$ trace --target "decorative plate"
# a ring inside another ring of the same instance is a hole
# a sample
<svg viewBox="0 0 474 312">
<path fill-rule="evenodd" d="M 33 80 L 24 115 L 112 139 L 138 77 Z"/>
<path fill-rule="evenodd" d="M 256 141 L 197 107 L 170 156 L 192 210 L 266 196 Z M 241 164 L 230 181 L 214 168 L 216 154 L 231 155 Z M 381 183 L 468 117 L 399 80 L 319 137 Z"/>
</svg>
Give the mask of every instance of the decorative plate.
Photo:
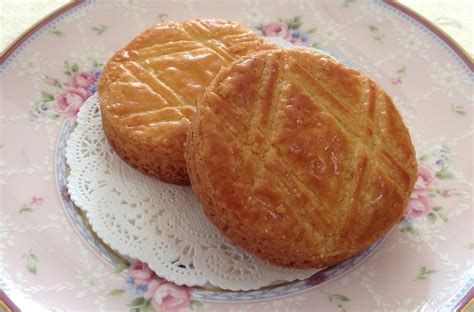
<svg viewBox="0 0 474 312">
<path fill-rule="evenodd" d="M 287 1 L 265 2 L 241 1 L 120 1 L 77 1 L 62 8 L 43 21 L 13 45 L 1 58 L 0 149 L 0 310 L 14 305 L 25 311 L 56 311 L 69 310 L 92 311 L 260 311 L 295 311 L 442 310 L 451 311 L 471 297 L 474 280 L 473 257 L 473 130 L 472 109 L 473 67 L 471 59 L 441 32 L 413 13 L 395 3 L 340 0 L 330 1 Z M 72 129 L 77 112 L 86 99 L 94 93 L 102 65 L 112 53 L 148 25 L 165 20 L 181 20 L 198 17 L 216 17 L 234 19 L 266 36 L 277 36 L 295 44 L 322 48 L 342 57 L 368 73 L 391 94 L 411 132 L 419 160 L 419 178 L 405 215 L 399 224 L 377 248 L 337 266 L 319 272 L 308 279 L 248 292 L 233 292 L 216 289 L 179 286 L 158 277 L 144 264 L 121 256 L 102 243 L 92 231 L 83 214 L 70 200 L 66 184 L 65 144 Z"/>
</svg>

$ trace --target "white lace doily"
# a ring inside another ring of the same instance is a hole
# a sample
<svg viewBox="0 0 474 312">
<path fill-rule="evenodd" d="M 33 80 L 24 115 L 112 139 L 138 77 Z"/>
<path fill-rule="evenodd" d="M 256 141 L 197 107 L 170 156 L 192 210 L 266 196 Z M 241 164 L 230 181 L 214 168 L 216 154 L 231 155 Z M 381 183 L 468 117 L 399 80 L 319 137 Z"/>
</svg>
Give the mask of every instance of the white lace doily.
<svg viewBox="0 0 474 312">
<path fill-rule="evenodd" d="M 154 178 L 143 174 L 129 166 L 118 157 L 107 142 L 102 127 L 97 96 L 93 96 L 83 104 L 77 119 L 77 126 L 67 143 L 66 156 L 70 171 L 68 179 L 68 187 L 71 198 L 77 206 L 84 210 L 94 230 L 104 242 L 120 253 L 145 262 L 161 277 L 181 285 L 196 286 L 211 285 L 225 289 L 236 290 L 246 290 L 257 289 L 277 281 L 290 281 L 307 278 L 318 270 L 296 270 L 274 266 L 237 247 L 219 233 L 207 219 L 195 198 L 190 187 L 178 186 L 161 182 Z"/>
</svg>

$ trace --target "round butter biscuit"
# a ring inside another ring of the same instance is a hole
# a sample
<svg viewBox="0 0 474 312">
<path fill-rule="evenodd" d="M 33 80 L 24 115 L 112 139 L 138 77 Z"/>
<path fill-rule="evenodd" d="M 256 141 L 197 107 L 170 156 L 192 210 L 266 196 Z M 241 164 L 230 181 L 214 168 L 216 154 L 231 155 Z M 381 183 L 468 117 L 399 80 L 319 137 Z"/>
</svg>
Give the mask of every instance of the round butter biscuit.
<svg viewBox="0 0 474 312">
<path fill-rule="evenodd" d="M 369 77 L 334 60 L 326 55 L 297 49 L 285 49 L 260 52 L 240 59 L 221 71 L 209 87 L 199 103 L 187 137 L 186 156 L 191 184 L 207 216 L 221 232 L 238 245 L 275 265 L 298 268 L 318 268 L 332 265 L 357 254 L 383 235 L 398 222 L 404 211 L 417 178 L 416 156 L 408 131 L 390 97 Z"/>
<path fill-rule="evenodd" d="M 160 23 L 147 29 L 136 37 L 126 46 L 115 53 L 105 66 L 100 78 L 98 89 L 102 121 L 106 137 L 118 155 L 129 164 L 148 174 L 156 176 L 166 182 L 181 184 L 189 184 L 184 156 L 184 145 L 189 124 L 197 102 L 206 88 L 222 67 L 251 52 L 274 48 L 273 44 L 267 43 L 253 32 L 235 22 L 216 19 L 198 19 L 189 21 Z"/>
</svg>

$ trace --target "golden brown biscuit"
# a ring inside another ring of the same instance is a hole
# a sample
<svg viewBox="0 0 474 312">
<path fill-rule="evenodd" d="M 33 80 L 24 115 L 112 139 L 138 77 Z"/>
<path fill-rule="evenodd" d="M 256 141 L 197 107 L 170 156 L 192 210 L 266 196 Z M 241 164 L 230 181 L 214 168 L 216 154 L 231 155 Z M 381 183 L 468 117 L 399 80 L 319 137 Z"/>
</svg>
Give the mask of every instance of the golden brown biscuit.
<svg viewBox="0 0 474 312">
<path fill-rule="evenodd" d="M 401 218 L 417 176 L 416 158 L 409 134 L 390 97 L 368 77 L 335 61 L 326 55 L 296 49 L 266 51 L 242 58 L 220 72 L 201 99 L 188 134 L 186 157 L 192 187 L 206 214 L 222 233 L 239 245 L 273 264 L 297 268 L 316 268 L 332 265 L 358 253 L 390 229 Z"/>
<path fill-rule="evenodd" d="M 104 68 L 99 83 L 99 95 L 103 127 L 107 138 L 119 156 L 131 165 L 146 173 L 157 176 L 163 181 L 184 184 L 189 183 L 184 157 L 184 145 L 190 117 L 193 115 L 197 101 L 208 85 L 223 66 L 248 53 L 275 47 L 265 42 L 252 31 L 232 21 L 212 19 L 199 19 L 190 21 L 161 23 L 147 29 L 112 57 Z"/>
</svg>

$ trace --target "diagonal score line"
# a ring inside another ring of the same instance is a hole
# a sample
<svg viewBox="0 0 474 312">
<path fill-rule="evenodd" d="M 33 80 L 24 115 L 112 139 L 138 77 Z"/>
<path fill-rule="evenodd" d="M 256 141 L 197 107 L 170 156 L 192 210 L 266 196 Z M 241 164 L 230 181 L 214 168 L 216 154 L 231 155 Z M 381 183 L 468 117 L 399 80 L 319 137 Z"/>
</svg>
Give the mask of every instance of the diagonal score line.
<svg viewBox="0 0 474 312">
<path fill-rule="evenodd" d="M 213 32 L 212 30 L 199 20 L 192 20 L 188 22 L 188 26 L 190 23 L 193 29 L 194 28 L 197 32 L 198 33 L 202 33 L 202 31 L 203 29 L 206 34 L 212 34 Z M 187 33 L 186 30 L 185 33 Z M 181 27 L 181 24 L 180 25 Z"/>
<path fill-rule="evenodd" d="M 223 59 L 226 63 L 230 63 L 234 61 L 235 57 L 230 54 L 226 50 L 225 46 L 223 47 L 219 47 L 213 42 L 212 41 L 216 39 L 211 39 L 204 41 L 200 41 L 200 45 L 201 44 L 206 48 L 210 50 Z"/>
<path fill-rule="evenodd" d="M 320 218 L 317 218 L 318 226 L 322 228 L 326 233 L 332 230 L 337 222 L 325 212 L 329 209 L 327 209 L 327 205 L 322 202 L 319 197 L 312 189 L 305 187 L 306 183 L 298 176 L 297 171 L 302 172 L 298 169 L 296 167 L 292 166 L 290 162 L 286 161 L 280 150 L 276 146 L 272 145 L 268 152 L 273 151 L 278 157 L 277 159 L 283 164 L 286 171 L 292 179 L 295 184 L 298 185 L 298 190 L 302 193 L 309 195 L 309 197 L 317 204 L 313 206 L 318 213 Z M 294 207 L 302 216 L 302 218 L 299 218 L 302 224 L 308 223 L 304 220 L 308 220 L 308 214 L 306 210 L 299 207 Z"/>
<path fill-rule="evenodd" d="M 324 215 L 324 211 L 321 210 L 320 207 L 327 208 L 319 199 L 319 197 L 310 189 L 304 187 L 304 183 L 295 172 L 290 164 L 286 162 L 272 142 L 276 134 L 276 128 L 277 124 L 276 120 L 276 116 L 284 104 L 284 101 L 281 101 L 281 96 L 283 85 L 287 80 L 286 78 L 288 67 L 282 66 L 288 62 L 286 56 L 284 60 L 278 59 L 272 61 L 278 63 L 278 77 L 276 80 L 276 87 L 272 88 L 270 96 L 264 93 L 263 96 L 263 102 L 270 97 L 270 103 L 262 103 L 261 109 L 265 109 L 264 105 L 267 104 L 269 110 L 266 130 L 264 130 L 266 138 L 262 160 L 264 161 L 265 156 L 273 150 L 278 157 L 278 159 L 290 175 L 294 183 L 299 186 L 299 191 L 308 195 L 314 201 L 318 203 L 316 209 L 320 215 Z M 297 215 L 298 220 L 304 225 L 307 214 L 305 210 L 301 207 L 295 207 L 299 213 Z M 319 225 L 322 228 L 327 230 L 331 226 L 332 220 L 326 220 L 318 219 Z M 274 65 L 270 62 L 267 66 L 271 68 Z M 267 92 L 265 88 L 262 92 Z M 262 166 L 263 171 L 265 166 Z"/>
<path fill-rule="evenodd" d="M 145 112 L 138 112 L 128 115 L 121 120 L 127 127 L 128 128 L 138 128 L 143 126 L 148 127 L 149 127 L 151 123 L 167 123 L 170 121 L 168 120 L 161 120 L 157 121 L 153 119 L 152 120 L 148 120 L 145 118 L 140 118 L 140 115 L 147 114 L 149 117 L 149 114 L 153 114 L 158 113 L 162 111 L 161 107 L 160 109 L 155 109 L 149 110 Z M 134 117 L 138 117 L 139 122 L 132 125 Z"/>
<path fill-rule="evenodd" d="M 361 207 L 367 207 L 367 203 L 370 198 L 364 190 L 365 190 L 371 179 L 374 171 L 372 166 L 368 166 L 369 159 L 367 155 L 365 156 L 361 153 L 357 159 L 357 166 L 354 171 L 354 182 L 350 196 L 347 197 L 349 202 L 347 203 L 348 207 L 344 216 L 344 218 L 340 218 L 341 222 L 340 232 L 345 233 L 350 233 L 354 231 L 358 231 L 359 229 L 353 227 L 354 222 L 357 222 L 357 215 Z M 342 235 L 340 240 L 336 242 L 337 246 L 342 246 L 344 243 Z"/>
<path fill-rule="evenodd" d="M 195 49 L 176 51 L 174 53 L 190 51 L 202 48 L 210 50 L 227 64 L 236 59 L 227 50 L 225 46 L 221 47 L 217 47 L 211 40 L 215 40 L 214 38 L 206 40 L 203 40 L 195 38 L 194 40 L 183 40 L 156 45 L 139 50 L 145 52 L 149 51 L 151 53 L 155 49 L 163 48 L 176 49 L 176 44 L 181 43 L 190 43 L 188 44 L 196 43 L 202 46 Z M 177 105 L 186 103 L 183 98 L 173 87 L 161 80 L 153 69 L 140 62 L 137 67 L 148 72 L 155 84 L 162 88 L 162 90 L 157 89 L 156 87 L 151 86 L 154 92 L 162 97 L 166 98 L 166 102 L 170 103 L 177 102 Z M 198 34 L 204 30 L 207 33 L 211 33 L 210 29 L 200 21 L 191 24 L 190 27 L 194 28 Z M 191 38 L 193 37 L 182 25 L 178 25 L 178 28 L 186 35 Z M 166 53 L 159 56 L 165 56 L 171 53 Z M 133 75 L 136 80 L 141 81 L 134 75 Z M 126 70 L 131 74 L 130 70 Z M 228 34 L 229 33 L 225 33 L 224 36 Z M 244 35 L 248 33 L 243 33 Z"/>
<path fill-rule="evenodd" d="M 173 51 L 167 51 L 167 52 L 163 54 L 159 54 L 157 53 L 153 55 L 148 55 L 142 58 L 141 56 L 139 59 L 140 63 L 145 63 L 145 64 L 158 61 L 163 58 L 166 57 L 171 56 L 182 53 L 190 52 L 198 50 L 204 50 L 207 48 L 201 44 L 197 42 L 195 42 L 199 45 L 193 48 L 177 50 Z"/>
<path fill-rule="evenodd" d="M 361 146 L 369 153 L 375 164 L 387 170 L 384 170 L 388 173 L 391 171 L 387 169 L 392 166 L 387 165 L 387 161 L 384 159 L 375 155 L 375 150 L 372 145 L 365 142 L 363 137 L 359 136 L 361 135 L 355 131 L 350 127 L 344 127 L 343 124 L 348 124 L 348 122 L 340 119 L 328 109 L 326 105 L 325 105 L 320 102 L 317 103 L 322 106 L 324 110 L 333 116 L 339 128 L 344 130 L 354 136 L 353 137 L 352 140 L 356 140 L 359 144 Z M 393 177 L 390 173 L 388 177 L 395 187 L 400 194 L 404 193 L 395 181 L 397 181 L 397 177 Z M 313 99 L 315 98 L 311 96 L 307 92 L 306 87 L 302 94 L 309 97 Z M 381 152 L 385 151 L 385 149 L 380 151 Z"/>
<path fill-rule="evenodd" d="M 217 36 L 213 37 L 215 39 L 220 40 L 225 37 L 234 35 L 235 29 L 231 27 L 229 27 Z M 208 27 L 201 21 L 197 21 L 201 26 L 207 30 L 208 30 L 208 33 L 215 34 L 215 31 L 212 30 Z M 247 33 L 249 33 L 248 31 Z"/>
<path fill-rule="evenodd" d="M 213 111 L 209 109 L 209 113 L 213 115 L 213 117 L 219 124 L 222 129 L 222 131 L 226 133 L 229 138 L 236 142 L 241 148 L 247 159 L 251 159 L 257 163 L 261 162 L 264 157 L 260 157 L 252 151 L 250 147 L 245 144 L 227 128 L 227 127 L 218 117 Z M 288 167 L 284 166 L 285 170 L 289 172 L 288 176 L 293 180 L 294 184 L 298 186 L 298 191 L 306 195 L 316 202 L 321 202 L 313 197 L 316 195 L 303 187 L 304 184 Z M 262 169 L 256 172 L 253 179 L 251 188 L 253 189 L 255 182 L 255 177 L 262 173 L 266 171 L 264 168 L 266 166 L 261 166 Z M 321 223 L 318 225 L 323 229 L 327 229 L 328 224 L 333 224 L 335 223 L 331 221 L 327 224 Z M 281 179 L 274 179 L 274 182 L 279 183 L 277 184 L 281 187 L 285 184 L 279 180 Z M 266 152 L 269 153 L 275 150 L 274 146 L 270 146 L 270 149 Z M 325 206 L 321 204 L 322 208 Z M 248 199 L 246 203 L 248 205 Z"/>
<path fill-rule="evenodd" d="M 371 125 L 373 129 L 374 125 L 373 122 L 376 104 L 376 95 L 377 97 L 374 81 L 373 83 L 370 79 L 369 81 L 369 86 L 368 103 L 368 107 L 367 112 L 369 119 L 372 123 Z"/>
<path fill-rule="evenodd" d="M 261 40 L 257 37 L 256 37 L 254 32 L 250 31 L 248 32 L 237 34 L 225 35 L 215 39 L 218 39 L 222 41 L 229 41 L 232 45 L 239 44 L 240 44 Z M 248 39 L 250 40 L 245 40 Z"/>
<path fill-rule="evenodd" d="M 154 90 L 162 95 L 166 99 L 168 103 L 176 102 L 176 105 L 172 106 L 180 106 L 185 105 L 185 101 L 172 87 L 168 85 L 163 81 L 159 79 L 152 68 L 146 68 L 143 64 L 139 63 L 133 63 L 136 67 L 146 72 L 149 77 L 159 86 L 163 89 L 158 90 L 150 86 Z"/>
<path fill-rule="evenodd" d="M 164 43 L 161 43 L 150 46 L 146 46 L 140 49 L 136 50 L 139 54 L 145 53 L 149 53 L 158 50 L 165 50 L 174 49 L 178 47 L 185 44 L 188 45 L 198 44 L 199 43 L 193 40 L 176 40 L 174 41 L 168 41 Z"/>
<path fill-rule="evenodd" d="M 347 111 L 345 107 L 335 98 L 331 94 L 318 80 L 313 78 L 308 72 L 301 67 L 295 64 L 298 68 L 299 71 L 293 71 L 299 78 L 296 83 L 295 79 L 290 81 L 294 84 L 299 85 L 305 92 L 303 93 L 324 108 L 323 109 L 334 117 L 338 122 L 340 127 L 354 136 L 363 141 L 360 134 L 361 130 L 360 128 L 355 128 L 351 126 L 352 124 L 348 118 L 344 118 L 344 120 L 339 116 L 343 114 L 336 114 L 336 109 L 330 106 L 337 107 L 339 111 Z M 311 87 L 317 88 L 324 93 L 323 96 L 326 96 L 331 100 L 321 100 L 321 96 L 315 94 L 315 92 L 311 91 Z M 331 105 L 326 104 L 327 101 L 331 101 Z"/>
<path fill-rule="evenodd" d="M 284 72 L 282 72 L 280 63 L 279 64 L 278 77 L 276 80 L 276 87 L 271 88 L 271 95 L 265 94 L 269 86 L 262 83 L 264 87 L 259 90 L 259 106 L 254 109 L 255 113 L 254 119 L 260 116 L 258 112 L 262 107 L 261 99 L 271 98 L 270 103 L 268 104 L 271 110 L 269 119 L 270 121 L 265 132 L 270 136 L 275 132 L 274 128 L 276 124 L 275 117 L 283 104 L 283 101 L 280 101 L 280 95 L 284 78 Z M 241 146 L 249 159 L 253 159 L 257 163 L 262 162 L 266 155 L 272 151 L 274 151 L 278 156 L 278 151 L 271 143 L 272 138 L 268 138 L 264 147 L 263 146 L 264 152 L 258 154 L 253 151 L 251 146 L 248 146 L 229 130 L 212 110 L 208 110 L 210 112 L 228 135 Z M 289 175 L 295 185 L 298 185 L 298 189 L 301 193 L 305 194 L 318 204 L 315 208 L 318 210 L 320 215 L 324 215 L 324 212 L 318 207 L 325 207 L 314 192 L 304 187 L 304 182 L 300 180 L 298 176 L 288 167 L 289 165 L 279 157 L 282 164 L 285 164 L 285 170 L 289 172 Z M 328 229 L 334 224 L 334 220 L 325 220 L 319 219 L 321 229 Z M 250 188 L 253 189 L 255 184 L 255 178 L 265 171 L 265 166 L 260 166 L 260 170 L 256 172 Z M 302 209 L 298 209 L 299 211 L 298 218 L 300 222 L 304 223 L 305 215 L 304 211 Z M 249 133 L 250 135 L 255 134 L 258 130 L 258 126 L 253 126 Z M 268 72 L 273 64 L 267 62 L 267 66 L 265 67 L 264 71 Z M 283 182 L 279 182 L 279 186 L 283 186 Z M 246 203 L 248 205 L 248 199 Z"/>
<path fill-rule="evenodd" d="M 137 82 L 143 83 L 143 81 L 139 79 L 138 78 L 131 70 L 124 66 L 121 66 L 122 69 Z M 148 85 L 152 92 L 161 98 L 162 98 L 163 102 L 169 104 L 169 100 L 168 102 L 157 89 L 153 88 L 153 86 L 149 84 L 143 84 Z"/>
<path fill-rule="evenodd" d="M 251 127 L 247 136 L 250 140 L 255 140 L 255 137 L 259 130 L 259 124 L 258 119 L 262 108 L 265 104 L 266 96 L 266 92 L 272 82 L 271 80 L 267 78 L 265 74 L 271 71 L 272 63 L 271 57 L 267 57 L 264 66 L 262 73 L 261 71 L 260 81 L 261 79 L 260 87 L 257 91 L 257 101 L 254 108 L 251 121 Z M 250 152 L 255 157 L 252 157 L 255 162 L 262 162 L 261 155 L 257 154 L 252 151 L 252 146 L 249 147 L 239 142 L 245 149 L 245 150 Z M 251 191 L 255 188 L 256 177 L 265 171 L 264 166 L 260 166 L 260 170 L 255 173 L 250 189 Z M 276 74 L 277 76 L 274 83 L 277 83 L 277 87 L 280 91 L 281 85 L 278 84 L 278 79 L 281 75 L 281 69 L 278 65 Z M 271 95 L 273 99 L 275 88 L 271 88 Z M 246 206 L 249 202 L 250 198 L 248 198 L 245 204 Z M 264 156 L 267 150 L 268 152 L 268 147 L 263 154 Z M 268 74 L 269 78 L 272 74 L 271 72 Z M 235 140 L 238 140 L 237 136 Z M 221 120 L 218 121 L 221 123 Z"/>
<path fill-rule="evenodd" d="M 300 86 L 303 88 L 305 95 L 313 99 L 314 102 L 316 102 L 323 107 L 323 109 L 332 115 L 336 120 L 340 128 L 343 129 L 357 139 L 364 148 L 368 151 L 370 151 L 370 153 L 374 159 L 379 159 L 374 154 L 375 150 L 372 143 L 368 144 L 365 139 L 367 137 L 361 135 L 361 128 L 356 128 L 351 126 L 352 123 L 346 118 L 341 118 L 340 114 L 336 114 L 334 109 L 325 103 L 325 101 L 315 101 L 315 99 L 319 99 L 320 97 L 315 95 L 310 89 L 308 85 L 310 81 L 312 86 L 316 86 L 321 88 L 328 92 L 317 80 L 312 78 L 308 73 L 302 69 L 309 77 L 303 76 L 297 72 L 296 73 L 300 78 L 298 81 Z M 398 191 L 401 190 L 395 182 L 398 178 L 390 176 L 390 180 L 395 184 Z M 391 167 L 385 160 L 381 160 L 383 162 L 383 166 L 386 170 Z M 375 136 L 374 143 L 381 145 L 380 137 Z M 397 159 L 396 162 L 399 168 L 404 168 L 400 164 L 400 160 Z M 375 162 L 380 166 L 381 165 L 379 161 Z M 311 78 L 311 79 L 308 83 L 307 78 Z M 388 143 L 390 147 L 394 147 L 389 143 Z M 375 103 L 374 107 L 378 105 Z M 381 152 L 385 151 L 384 148 Z M 369 93 L 369 99 L 371 96 Z M 388 169 L 387 172 L 391 172 Z M 378 130 L 376 133 L 378 134 Z M 337 101 L 336 99 L 333 100 Z"/>
<path fill-rule="evenodd" d="M 202 40 L 202 38 L 194 38 L 195 42 L 199 43 L 204 47 L 210 50 L 225 61 L 227 63 L 233 62 L 232 61 L 236 58 L 232 56 L 225 49 L 225 47 L 221 49 L 218 51 L 215 46 L 214 47 L 210 41 L 213 40 L 218 40 L 218 38 L 213 38 L 205 40 Z M 182 31 L 187 35 L 192 38 L 194 37 L 181 26 L 180 26 Z M 198 22 L 201 26 L 205 28 L 209 33 L 210 31 L 205 25 L 200 22 Z"/>
</svg>

